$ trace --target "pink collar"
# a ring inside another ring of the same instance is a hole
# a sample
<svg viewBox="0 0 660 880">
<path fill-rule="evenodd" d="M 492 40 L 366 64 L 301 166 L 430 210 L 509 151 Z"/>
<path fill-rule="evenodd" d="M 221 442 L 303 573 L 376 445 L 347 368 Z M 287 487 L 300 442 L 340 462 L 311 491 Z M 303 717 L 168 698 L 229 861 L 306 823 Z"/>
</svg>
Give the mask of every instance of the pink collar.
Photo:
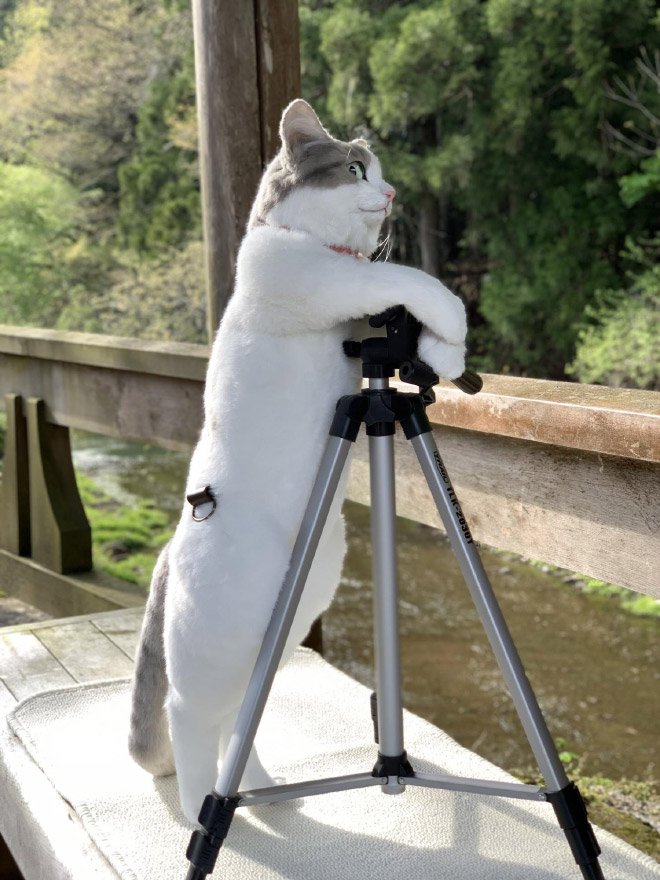
<svg viewBox="0 0 660 880">
<path fill-rule="evenodd" d="M 323 244 L 327 247 L 338 253 L 350 255 L 358 259 L 362 257 L 361 253 L 346 246 Z M 287 226 L 281 226 L 273 227 L 269 224 L 263 221 L 258 221 L 256 225 L 265 226 L 271 226 L 271 228 L 276 228 L 291 231 L 291 228 Z"/>
</svg>

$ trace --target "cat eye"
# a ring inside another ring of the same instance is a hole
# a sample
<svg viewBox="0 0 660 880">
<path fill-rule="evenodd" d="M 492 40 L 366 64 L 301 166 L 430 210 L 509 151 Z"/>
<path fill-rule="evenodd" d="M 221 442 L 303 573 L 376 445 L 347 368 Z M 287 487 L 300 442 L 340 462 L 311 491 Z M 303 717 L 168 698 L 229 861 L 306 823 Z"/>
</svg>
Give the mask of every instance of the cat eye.
<svg viewBox="0 0 660 880">
<path fill-rule="evenodd" d="M 361 162 L 352 162 L 348 167 L 348 171 L 356 176 L 359 180 L 366 179 L 366 172 L 364 164 Z"/>
</svg>

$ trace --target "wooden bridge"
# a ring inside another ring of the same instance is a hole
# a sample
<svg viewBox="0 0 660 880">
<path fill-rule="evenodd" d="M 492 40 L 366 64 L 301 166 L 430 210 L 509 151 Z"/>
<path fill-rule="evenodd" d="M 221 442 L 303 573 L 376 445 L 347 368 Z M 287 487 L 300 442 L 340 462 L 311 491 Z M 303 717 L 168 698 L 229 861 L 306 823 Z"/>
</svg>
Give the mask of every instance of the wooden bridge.
<svg viewBox="0 0 660 880">
<path fill-rule="evenodd" d="M 4 717 L 18 700 L 49 688 L 128 675 L 144 596 L 139 588 L 92 570 L 90 527 L 78 493 L 69 440 L 70 428 L 190 451 L 198 438 L 208 347 L 17 327 L 0 327 L 0 395 L 6 406 L 7 434 L 0 502 L 0 588 L 54 616 L 54 622 L 0 631 L 0 708 Z M 436 438 L 476 540 L 660 598 L 660 394 L 487 375 L 483 392 L 471 399 L 450 386 L 442 386 L 429 413 Z M 274 153 L 280 110 L 300 92 L 297 9 L 295 0 L 277 3 L 193 0 L 210 339 L 231 291 L 235 254 L 263 164 Z M 117 877 L 78 825 L 65 800 L 55 794 L 11 737 L 0 738 L 0 826 L 27 880 Z M 439 527 L 437 514 L 407 443 L 396 445 L 398 513 Z M 366 445 L 361 437 L 352 467 L 348 498 L 369 504 Z M 21 873 L 0 838 L 0 880 L 19 880 Z M 519 866 L 506 877 L 533 877 Z M 652 867 L 643 876 L 660 876 Z"/>
</svg>

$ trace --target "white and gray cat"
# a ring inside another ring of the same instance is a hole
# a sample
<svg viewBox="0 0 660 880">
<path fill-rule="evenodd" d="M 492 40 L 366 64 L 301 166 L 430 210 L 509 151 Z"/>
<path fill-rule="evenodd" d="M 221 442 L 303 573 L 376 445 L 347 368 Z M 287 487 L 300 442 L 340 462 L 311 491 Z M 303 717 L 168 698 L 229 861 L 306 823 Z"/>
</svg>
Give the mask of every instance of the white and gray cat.
<svg viewBox="0 0 660 880">
<path fill-rule="evenodd" d="M 238 256 L 235 287 L 212 348 L 204 396 L 205 421 L 192 458 L 186 492 L 209 485 L 218 507 L 204 522 L 194 522 L 187 504 L 172 541 L 162 552 L 155 569 L 136 661 L 129 747 L 133 759 L 156 776 L 177 772 L 183 812 L 194 823 L 205 795 L 211 790 L 281 584 L 326 441 L 337 399 L 360 387 L 359 364 L 343 355 L 342 340 L 356 336 L 354 322 L 402 303 L 426 328 L 420 337 L 419 354 L 441 376 L 454 379 L 464 371 L 465 310 L 461 302 L 436 279 L 418 270 L 367 259 L 376 248 L 382 223 L 390 213 L 394 190 L 383 178 L 378 160 L 362 139 L 345 143 L 330 136 L 306 101 L 296 100 L 285 109 L 280 126 L 282 148 L 264 172 Z M 284 663 L 331 600 L 339 580 L 345 546 L 340 491 L 330 512 L 284 655 Z M 253 749 L 242 782 L 242 788 L 261 788 L 273 782 Z"/>
</svg>

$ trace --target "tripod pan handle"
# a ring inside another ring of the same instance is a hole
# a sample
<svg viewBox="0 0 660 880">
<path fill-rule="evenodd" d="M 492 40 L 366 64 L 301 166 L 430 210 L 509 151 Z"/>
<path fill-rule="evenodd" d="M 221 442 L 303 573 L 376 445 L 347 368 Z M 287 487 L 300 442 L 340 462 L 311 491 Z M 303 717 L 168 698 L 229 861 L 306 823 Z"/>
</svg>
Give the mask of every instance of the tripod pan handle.
<svg viewBox="0 0 660 880">
<path fill-rule="evenodd" d="M 462 391 L 472 395 L 478 393 L 483 388 L 483 379 L 477 374 L 467 369 L 461 376 L 453 380 L 451 380 L 454 385 Z"/>
</svg>

